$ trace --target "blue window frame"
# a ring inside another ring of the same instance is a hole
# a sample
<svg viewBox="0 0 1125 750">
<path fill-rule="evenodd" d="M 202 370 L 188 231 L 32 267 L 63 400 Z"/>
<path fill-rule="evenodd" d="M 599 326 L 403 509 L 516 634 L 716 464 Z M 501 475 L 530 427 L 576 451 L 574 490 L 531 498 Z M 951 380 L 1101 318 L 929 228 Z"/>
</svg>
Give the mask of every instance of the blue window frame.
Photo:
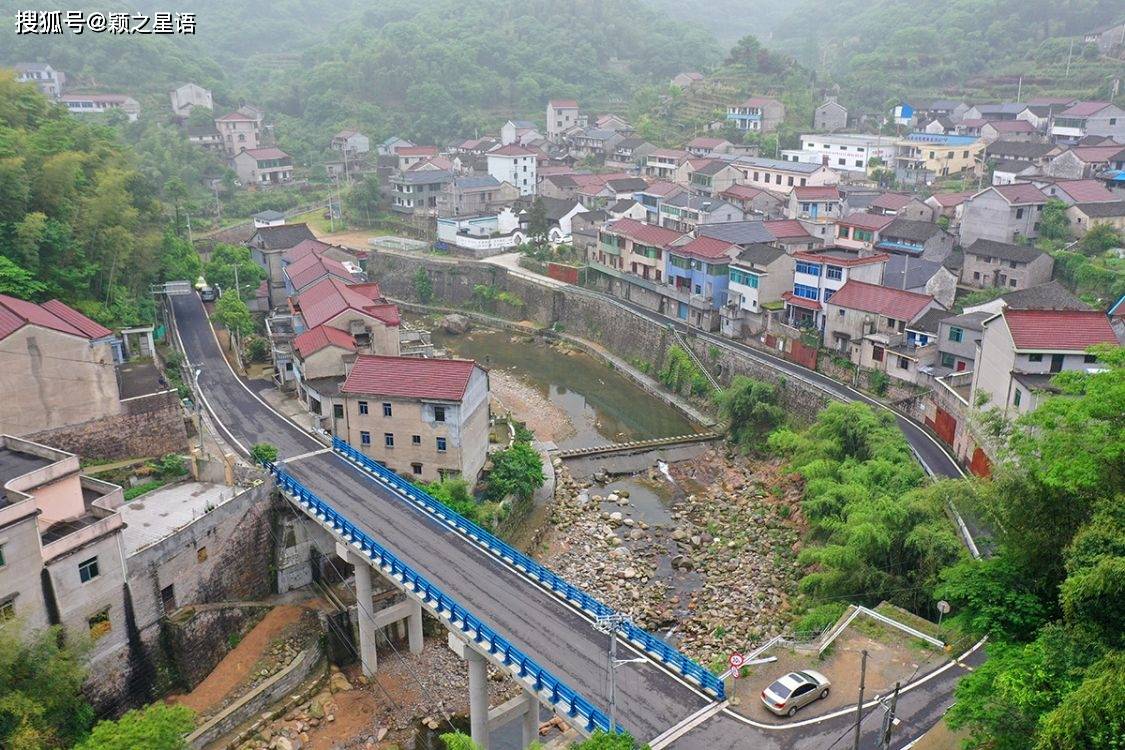
<svg viewBox="0 0 1125 750">
<path fill-rule="evenodd" d="M 824 302 L 827 303 L 831 298 L 837 290 L 825 289 L 824 294 Z"/>
<path fill-rule="evenodd" d="M 828 279 L 837 280 L 841 280 L 843 275 L 843 269 L 840 267 L 830 265 L 826 267 L 826 272 L 825 274 Z"/>
<path fill-rule="evenodd" d="M 797 262 L 795 265 L 796 272 L 819 277 L 821 268 L 820 264 L 816 264 L 804 262 Z"/>
<path fill-rule="evenodd" d="M 793 294 L 797 296 L 815 301 L 819 299 L 819 292 L 817 288 L 799 284 L 794 284 Z"/>
</svg>

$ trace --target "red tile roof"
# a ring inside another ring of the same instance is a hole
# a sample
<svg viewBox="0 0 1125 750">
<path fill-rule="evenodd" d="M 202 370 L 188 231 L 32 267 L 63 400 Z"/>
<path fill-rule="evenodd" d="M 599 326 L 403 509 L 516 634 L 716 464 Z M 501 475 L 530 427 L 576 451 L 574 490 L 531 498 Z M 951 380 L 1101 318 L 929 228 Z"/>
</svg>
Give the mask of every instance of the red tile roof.
<svg viewBox="0 0 1125 750">
<path fill-rule="evenodd" d="M 777 240 L 806 238 L 811 236 L 800 222 L 796 220 L 768 220 L 763 222 L 763 227 L 773 235 Z"/>
<path fill-rule="evenodd" d="M 294 288 L 299 291 L 318 279 L 328 275 L 337 277 L 347 282 L 355 281 L 355 277 L 341 262 L 327 257 L 319 253 L 308 253 L 301 259 L 286 266 L 284 270 Z"/>
<path fill-rule="evenodd" d="M 814 201 L 839 200 L 841 196 L 837 187 L 833 186 L 798 186 L 793 188 L 793 193 L 799 201 Z"/>
<path fill-rule="evenodd" d="M 875 231 L 881 230 L 895 220 L 894 216 L 861 212 L 856 212 L 848 215 L 840 219 L 837 223 L 841 226 L 855 227 Z"/>
<path fill-rule="evenodd" d="M 750 97 L 742 102 L 740 106 L 747 107 L 759 107 L 768 104 L 775 104 L 779 103 L 778 100 L 767 97 Z"/>
<path fill-rule="evenodd" d="M 728 142 L 727 140 L 722 138 L 706 137 L 701 136 L 693 139 L 686 144 L 686 148 L 714 149 Z"/>
<path fill-rule="evenodd" d="M 549 106 L 556 108 L 566 108 L 577 109 L 578 105 L 577 101 L 573 99 L 553 99 L 549 101 Z"/>
<path fill-rule="evenodd" d="M 740 250 L 739 246 L 730 242 L 707 236 L 700 236 L 683 245 L 668 248 L 669 252 L 682 256 L 688 256 L 706 260 L 712 260 L 729 257 Z"/>
<path fill-rule="evenodd" d="M 643 192 L 649 195 L 652 195 L 665 197 L 685 190 L 683 187 L 672 182 L 666 181 L 657 181 L 648 185 Z"/>
<path fill-rule="evenodd" d="M 1035 128 L 1030 122 L 1020 119 L 1015 120 L 990 120 L 986 123 L 999 133 L 1026 133 L 1035 132 Z"/>
<path fill-rule="evenodd" d="M 930 196 L 943 207 L 954 207 L 961 204 L 969 197 L 974 194 L 970 191 L 964 191 L 960 192 L 936 193 Z"/>
<path fill-rule="evenodd" d="M 1029 183 L 1014 183 L 1009 185 L 994 186 L 991 188 L 1000 194 L 1010 203 L 1015 205 L 1022 204 L 1031 204 L 1046 203 L 1048 197 L 1040 191 L 1037 187 Z"/>
<path fill-rule="evenodd" d="M 860 256 L 857 250 L 834 247 L 830 247 L 817 250 L 807 251 L 799 251 L 792 254 L 794 258 L 843 267 L 850 267 L 885 262 L 891 258 L 888 254 L 882 253 Z"/>
<path fill-rule="evenodd" d="M 655 157 L 666 158 L 683 159 L 688 157 L 689 153 L 682 150 L 663 148 L 658 148 L 649 153 L 649 157 Z"/>
<path fill-rule="evenodd" d="M 511 144 L 491 150 L 485 156 L 535 156 L 537 152 L 515 144 Z"/>
<path fill-rule="evenodd" d="M 901 320 L 911 321 L 924 310 L 935 299 L 931 296 L 849 279 L 831 298 L 827 304 L 876 314 Z"/>
<path fill-rule="evenodd" d="M 1094 114 L 1111 105 L 1107 102 L 1095 101 L 1087 101 L 1085 102 L 1079 102 L 1071 107 L 1063 111 L 1057 115 L 1058 118 L 1087 117 Z"/>
<path fill-rule="evenodd" d="M 249 116 L 237 111 L 215 118 L 220 121 L 254 121 L 255 118 Z"/>
<path fill-rule="evenodd" d="M 1121 144 L 1108 144 L 1110 145 L 1088 146 L 1081 146 L 1071 149 L 1071 152 L 1082 161 L 1088 163 L 1097 163 L 1109 161 L 1119 153 L 1125 151 L 1125 147 Z"/>
<path fill-rule="evenodd" d="M 91 340 L 113 335 L 111 331 L 66 305 L 54 299 L 41 305 L 6 295 L 0 295 L 0 339 L 5 338 L 26 325 L 34 325 Z"/>
<path fill-rule="evenodd" d="M 1117 339 L 1106 315 L 1099 310 L 1016 310 L 1006 309 L 1003 314 L 1016 348 L 1020 350 L 1083 351 L 1092 345 L 1104 343 L 1117 344 Z"/>
<path fill-rule="evenodd" d="M 735 184 L 720 193 L 720 197 L 727 198 L 733 198 L 739 200 L 750 200 L 762 194 L 768 194 L 768 191 L 758 188 L 746 185 L 739 185 Z"/>
<path fill-rule="evenodd" d="M 400 357 L 372 355 L 359 355 L 341 388 L 341 392 L 384 396 L 451 401 L 460 401 L 464 395 L 476 364 L 473 360 Z"/>
<path fill-rule="evenodd" d="M 397 326 L 400 322 L 400 317 L 396 306 L 385 303 L 380 296 L 378 285 L 373 283 L 350 285 L 333 276 L 329 276 L 311 285 L 296 296 L 296 303 L 307 327 L 311 329 L 326 323 L 341 313 L 350 310 L 366 314 L 379 320 L 389 326 Z"/>
<path fill-rule="evenodd" d="M 895 211 L 899 210 L 915 200 L 912 196 L 899 193 L 887 192 L 882 194 L 870 203 L 871 207 L 881 208 Z"/>
<path fill-rule="evenodd" d="M 320 254 L 332 247 L 332 245 L 313 239 L 305 239 L 296 245 L 288 250 L 283 254 L 282 258 L 285 263 L 292 264 L 310 254 Z"/>
<path fill-rule="evenodd" d="M 437 156 L 439 152 L 438 146 L 402 146 L 395 149 L 395 154 L 400 157 L 407 156 L 420 156 L 422 157 Z"/>
<path fill-rule="evenodd" d="M 1089 179 L 1061 181 L 1054 183 L 1054 187 L 1066 193 L 1076 203 L 1115 202 L 1121 198 L 1109 190 L 1098 180 Z"/>
<path fill-rule="evenodd" d="M 657 247 L 665 247 L 675 240 L 680 238 L 682 234 L 673 230 L 629 218 L 621 218 L 606 225 L 606 231 L 616 235 L 626 237 L 642 244 Z"/>
<path fill-rule="evenodd" d="M 783 300 L 795 306 L 810 310 L 817 311 L 822 309 L 819 302 L 795 295 L 790 290 L 781 294 Z"/>
<path fill-rule="evenodd" d="M 329 346 L 334 346 L 349 351 L 356 351 L 356 344 L 353 337 L 348 333 L 330 326 L 323 325 L 304 331 L 293 339 L 292 344 L 302 358 L 306 358 L 312 354 Z"/>
</svg>

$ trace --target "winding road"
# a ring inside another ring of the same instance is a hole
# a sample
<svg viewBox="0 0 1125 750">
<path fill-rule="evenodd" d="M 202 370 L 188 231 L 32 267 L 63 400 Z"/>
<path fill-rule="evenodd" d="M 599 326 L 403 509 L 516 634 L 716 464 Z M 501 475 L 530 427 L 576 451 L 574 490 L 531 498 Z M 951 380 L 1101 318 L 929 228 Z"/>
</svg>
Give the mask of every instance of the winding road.
<svg viewBox="0 0 1125 750">
<path fill-rule="evenodd" d="M 276 445 L 288 471 L 403 561 L 453 597 L 547 669 L 604 711 L 607 706 L 606 636 L 596 632 L 588 616 L 560 600 L 468 539 L 361 474 L 353 465 L 325 449 L 323 444 L 266 405 L 247 380 L 237 377 L 223 357 L 198 295 L 171 296 L 175 328 L 190 366 L 202 368 L 198 378 L 203 403 L 223 437 L 244 454 L 253 443 L 265 441 Z M 844 738 L 855 718 L 853 713 L 781 726 L 769 726 L 743 718 L 724 707 L 668 745 L 677 750 L 730 750 L 752 748 L 767 750 L 824 750 L 848 745 Z M 637 652 L 624 654 L 642 659 L 618 669 L 617 689 L 619 722 L 637 738 L 654 738 L 707 706 L 711 699 L 657 663 Z M 911 686 L 898 700 L 902 719 L 893 748 L 901 748 L 936 722 L 952 701 L 952 690 L 965 667 L 953 662 Z M 863 747 L 874 747 L 882 713 L 876 709 L 863 720 Z M 928 454 L 938 467 L 951 460 L 940 451 Z M 984 655 L 979 650 L 966 656 L 966 665 L 978 664 Z"/>
</svg>

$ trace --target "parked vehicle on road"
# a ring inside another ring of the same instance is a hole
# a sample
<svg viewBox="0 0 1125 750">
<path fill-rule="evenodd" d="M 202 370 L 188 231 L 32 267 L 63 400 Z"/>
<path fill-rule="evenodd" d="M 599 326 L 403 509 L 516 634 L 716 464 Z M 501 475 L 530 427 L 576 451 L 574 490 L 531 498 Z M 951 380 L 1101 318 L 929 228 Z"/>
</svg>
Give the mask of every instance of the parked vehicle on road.
<svg viewBox="0 0 1125 750">
<path fill-rule="evenodd" d="M 200 297 L 203 302 L 212 302 L 216 300 L 218 295 L 216 289 L 209 285 L 204 285 L 200 291 Z"/>
<path fill-rule="evenodd" d="M 801 708 L 818 699 L 826 698 L 830 691 L 830 681 L 821 673 L 811 670 L 805 670 L 790 673 L 779 678 L 761 692 L 761 699 L 767 709 L 780 716 L 792 716 Z"/>
</svg>

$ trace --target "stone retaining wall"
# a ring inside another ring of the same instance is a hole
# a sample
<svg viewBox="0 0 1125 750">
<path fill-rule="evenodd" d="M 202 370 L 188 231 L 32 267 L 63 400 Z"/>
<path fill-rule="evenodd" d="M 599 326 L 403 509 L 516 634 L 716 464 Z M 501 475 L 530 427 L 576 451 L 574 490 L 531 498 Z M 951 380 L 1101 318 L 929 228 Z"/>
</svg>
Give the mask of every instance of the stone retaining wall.
<svg viewBox="0 0 1125 750">
<path fill-rule="evenodd" d="M 133 457 L 149 457 L 182 452 L 188 442 L 182 406 L 175 390 L 159 393 L 128 399 L 121 402 L 122 413 L 29 435 L 29 439 L 80 455 L 85 459 L 99 459 L 116 460 Z"/>
</svg>

